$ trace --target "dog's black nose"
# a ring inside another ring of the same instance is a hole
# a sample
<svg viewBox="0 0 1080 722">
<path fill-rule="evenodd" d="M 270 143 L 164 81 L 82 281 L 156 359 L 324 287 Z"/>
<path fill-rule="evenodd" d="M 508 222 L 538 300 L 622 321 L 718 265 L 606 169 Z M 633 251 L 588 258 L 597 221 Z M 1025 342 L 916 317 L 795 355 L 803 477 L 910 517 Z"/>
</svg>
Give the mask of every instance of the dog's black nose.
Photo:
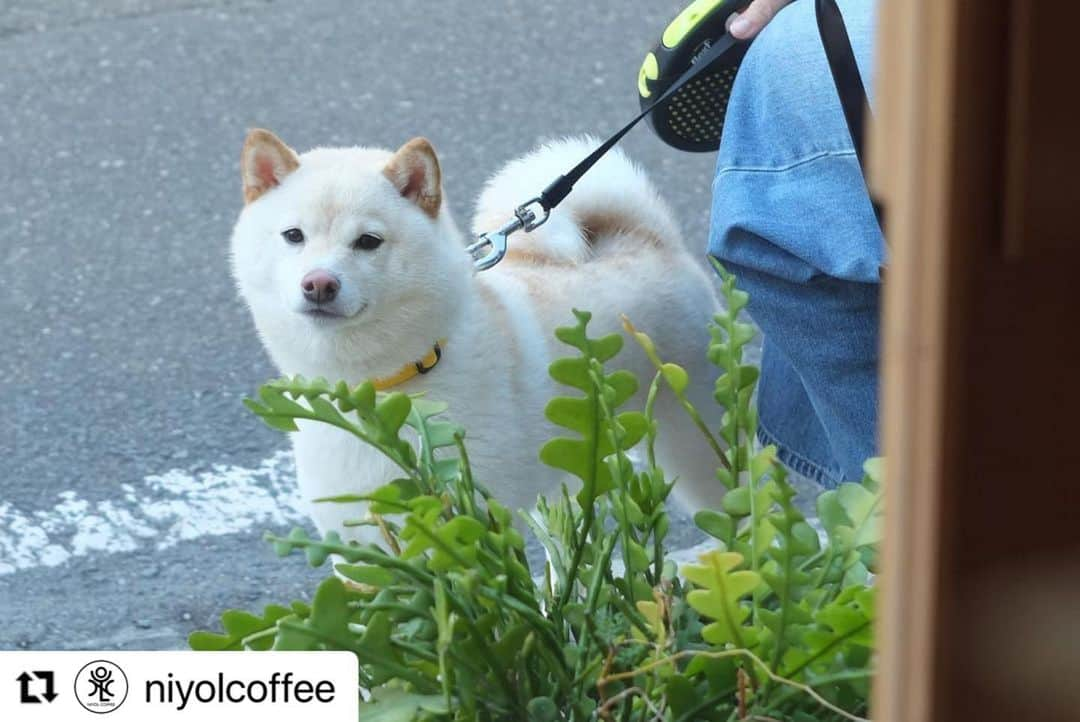
<svg viewBox="0 0 1080 722">
<path fill-rule="evenodd" d="M 324 270 L 316 270 L 310 272 L 303 277 L 301 285 L 304 296 L 308 301 L 318 304 L 329 303 L 335 299 L 340 289 L 340 281 L 332 274 Z"/>
</svg>

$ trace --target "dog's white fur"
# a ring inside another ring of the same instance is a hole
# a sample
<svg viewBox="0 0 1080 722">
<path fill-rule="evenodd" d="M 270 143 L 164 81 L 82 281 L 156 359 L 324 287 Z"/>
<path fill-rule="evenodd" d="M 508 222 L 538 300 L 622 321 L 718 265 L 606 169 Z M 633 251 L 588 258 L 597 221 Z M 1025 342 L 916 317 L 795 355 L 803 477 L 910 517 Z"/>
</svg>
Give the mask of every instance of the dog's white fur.
<svg viewBox="0 0 1080 722">
<path fill-rule="evenodd" d="M 492 271 L 475 273 L 443 199 L 438 161 L 428 142 L 416 138 L 395 153 L 371 148 L 318 149 L 298 156 L 268 131 L 255 130 L 245 143 L 242 166 L 246 200 L 232 237 L 233 272 L 265 346 L 282 373 L 357 382 L 388 375 L 428 353 L 435 339 L 448 338 L 441 363 L 431 372 L 414 378 L 397 389 L 448 402 L 451 416 L 467 429 L 469 454 L 478 477 L 510 508 L 531 508 L 538 494 L 550 493 L 564 478 L 538 461 L 538 449 L 555 431 L 542 412 L 553 395 L 572 393 L 549 379 L 547 365 L 572 351 L 553 338 L 554 327 L 572 324 L 571 307 L 592 311 L 591 336 L 620 331 L 621 313 L 651 335 L 665 358 L 683 365 L 693 381 L 688 396 L 708 418 L 717 412 L 710 393 L 715 371 L 706 361 L 707 323 L 718 308 L 713 283 L 685 249 L 672 214 L 643 172 L 617 150 L 602 159 L 539 230 L 511 237 L 511 253 Z M 301 491 L 305 499 L 368 491 L 401 475 L 377 452 L 335 427 L 306 423 L 292 436 Z M 473 230 L 489 231 L 507 222 L 514 207 L 596 147 L 593 139 L 554 141 L 509 164 L 489 182 L 479 200 Z M 678 475 L 677 493 L 690 506 L 715 505 L 723 489 L 715 477 L 716 458 L 666 388 L 658 404 L 660 461 L 670 476 Z M 301 277 L 318 268 L 338 276 L 342 287 L 330 310 L 339 316 L 312 318 L 301 290 Z M 344 531 L 342 521 L 364 517 L 362 505 L 313 504 L 310 511 L 319 529 Z M 634 371 L 644 387 L 655 372 L 637 344 L 628 339 L 615 365 Z M 354 250 L 352 242 L 366 232 L 386 239 L 375 251 Z M 280 233 L 295 226 L 307 236 L 302 245 L 288 245 Z M 374 540 L 369 527 L 349 530 L 347 537 Z"/>
</svg>

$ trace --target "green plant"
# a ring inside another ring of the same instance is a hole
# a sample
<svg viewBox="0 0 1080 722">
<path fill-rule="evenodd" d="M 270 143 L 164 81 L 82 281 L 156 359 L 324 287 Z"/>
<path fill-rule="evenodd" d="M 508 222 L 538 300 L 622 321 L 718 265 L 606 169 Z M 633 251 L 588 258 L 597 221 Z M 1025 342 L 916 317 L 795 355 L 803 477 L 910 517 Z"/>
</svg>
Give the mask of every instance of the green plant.
<svg viewBox="0 0 1080 722">
<path fill-rule="evenodd" d="M 748 299 L 720 267 L 727 312 L 716 318 L 707 355 L 721 370 L 714 395 L 726 411 L 716 436 L 685 400 L 686 373 L 663 359 L 648 336 L 626 325 L 657 366 L 640 410 L 625 409 L 639 387 L 632 373 L 607 368 L 622 348 L 623 336 L 588 337 L 589 313 L 575 312 L 577 323 L 556 332 L 575 353 L 552 364 L 550 374 L 574 394 L 552 399 L 545 413 L 566 435 L 549 441 L 539 452 L 543 461 L 580 479 L 580 491 L 538 501 L 538 517 L 520 516 L 548 552 L 543 570 L 531 570 L 514 516 L 472 476 L 462 429 L 444 419 L 444 405 L 398 393 L 379 395 L 368 382 L 354 388 L 298 378 L 269 382 L 248 406 L 274 428 L 292 431 L 298 418 L 334 424 L 381 451 L 399 466 L 402 477 L 371 493 L 323 500 L 368 502 L 370 518 L 354 522 L 377 526 L 384 545 L 347 544 L 333 531 L 319 540 L 299 530 L 271 540 L 282 556 L 301 550 L 316 567 L 336 556 L 335 573 L 320 584 L 311 603 L 269 607 L 260 615 L 231 610 L 222 616 L 224 633 L 196 632 L 189 641 L 194 649 L 345 649 L 360 658 L 361 719 L 400 720 L 794 720 L 857 720 L 865 716 L 871 675 L 875 591 L 868 578 L 875 566 L 881 511 L 877 465 L 869 461 L 863 484 L 845 484 L 817 500 L 823 539 L 793 503 L 795 494 L 771 447 L 754 452 L 755 413 L 751 401 L 758 370 L 742 361 L 743 349 L 754 331 L 738 319 Z M 664 385 L 681 398 L 717 455 L 719 481 L 729 487 L 721 509 L 698 511 L 694 522 L 715 540 L 715 549 L 679 571 L 668 557 L 666 502 L 674 484 L 656 464 L 654 403 Z M 635 466 L 627 453 L 640 444 L 643 460 Z M 401 437 L 406 426 L 417 439 L 415 446 Z"/>
</svg>

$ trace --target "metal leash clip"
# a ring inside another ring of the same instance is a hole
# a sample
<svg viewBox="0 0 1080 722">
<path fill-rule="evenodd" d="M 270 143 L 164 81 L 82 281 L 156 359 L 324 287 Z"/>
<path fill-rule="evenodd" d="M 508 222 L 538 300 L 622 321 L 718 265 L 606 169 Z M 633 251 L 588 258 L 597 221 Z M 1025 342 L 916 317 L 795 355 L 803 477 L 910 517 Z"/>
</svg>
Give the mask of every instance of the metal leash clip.
<svg viewBox="0 0 1080 722">
<path fill-rule="evenodd" d="M 481 234 L 477 240 L 466 248 L 466 252 L 472 257 L 475 268 L 480 271 L 490 269 L 502 260 L 507 250 L 507 237 L 520 230 L 531 232 L 545 223 L 551 213 L 543 204 L 540 197 L 536 197 L 516 208 L 514 212 L 514 218 L 497 231 Z"/>
</svg>

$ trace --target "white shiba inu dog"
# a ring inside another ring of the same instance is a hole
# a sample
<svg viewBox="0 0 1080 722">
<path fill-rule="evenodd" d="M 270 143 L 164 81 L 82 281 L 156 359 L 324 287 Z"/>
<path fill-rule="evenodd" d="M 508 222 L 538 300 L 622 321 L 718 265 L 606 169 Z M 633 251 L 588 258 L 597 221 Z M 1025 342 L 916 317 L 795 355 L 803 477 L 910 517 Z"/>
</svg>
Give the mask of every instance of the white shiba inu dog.
<svg viewBox="0 0 1080 722">
<path fill-rule="evenodd" d="M 710 395 L 716 371 L 706 360 L 707 323 L 718 308 L 712 281 L 685 249 L 672 214 L 643 173 L 617 150 L 600 161 L 541 228 L 513 236 L 507 257 L 493 270 L 476 273 L 444 200 L 439 161 L 429 142 L 417 137 L 395 152 L 365 147 L 318 149 L 299 155 L 267 130 L 252 130 L 241 151 L 244 206 L 231 237 L 233 272 L 266 348 L 281 372 L 357 383 L 369 379 L 449 403 L 451 417 L 466 428 L 469 451 L 477 477 L 510 509 L 531 509 L 538 495 L 552 492 L 564 478 L 538 460 L 538 448 L 556 432 L 542 413 L 553 395 L 574 393 L 555 384 L 546 371 L 550 362 L 573 351 L 553 338 L 556 326 L 574 324 L 571 308 L 592 311 L 591 336 L 621 331 L 621 313 L 652 336 L 665 359 L 681 364 L 691 375 L 689 398 L 710 421 L 720 414 Z M 305 499 L 369 491 L 399 476 L 390 461 L 338 428 L 308 423 L 292 436 L 301 491 Z M 676 492 L 689 506 L 715 505 L 722 493 L 715 456 L 667 388 L 656 405 L 660 424 L 658 453 L 669 478 L 679 476 Z M 508 165 L 486 185 L 473 224 L 478 233 L 500 227 L 511 217 L 513 208 L 596 146 L 590 138 L 553 142 Z M 338 530 L 347 538 L 376 541 L 370 527 L 342 528 L 342 521 L 364 517 L 361 505 L 313 504 L 310 511 L 320 531 Z M 641 349 L 630 340 L 612 366 L 631 369 L 646 386 L 654 371 Z"/>
</svg>

